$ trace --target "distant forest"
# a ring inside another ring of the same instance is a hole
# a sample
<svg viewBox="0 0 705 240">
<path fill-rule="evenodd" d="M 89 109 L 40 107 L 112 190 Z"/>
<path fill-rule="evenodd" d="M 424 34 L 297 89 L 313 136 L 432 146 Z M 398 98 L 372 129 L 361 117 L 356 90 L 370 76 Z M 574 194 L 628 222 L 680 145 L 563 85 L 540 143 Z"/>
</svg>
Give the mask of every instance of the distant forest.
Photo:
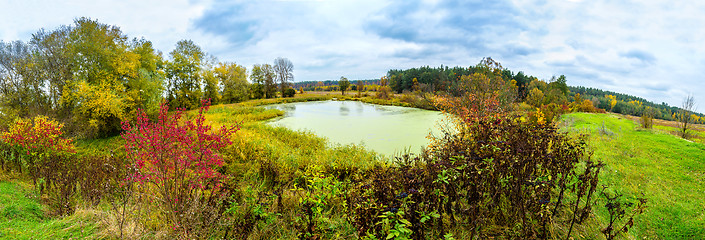
<svg viewBox="0 0 705 240">
<path fill-rule="evenodd" d="M 640 116 L 646 111 L 656 119 L 674 120 L 674 115 L 680 108 L 663 103 L 657 104 L 640 97 L 593 88 L 588 88 L 580 86 L 568 86 L 566 76 L 553 77 L 548 80 L 541 80 L 534 76 L 528 75 L 521 71 L 515 73 L 509 69 L 503 68 L 502 75 L 504 79 L 511 79 L 517 87 L 517 102 L 525 102 L 531 106 L 538 107 L 551 104 L 564 105 L 576 101 L 576 94 L 579 94 L 577 100 L 589 100 L 597 108 L 617 113 L 636 116 Z M 440 67 L 434 67 L 426 66 L 402 70 L 398 69 L 389 70 L 384 77 L 392 91 L 399 93 L 420 91 L 425 92 L 445 92 L 452 93 L 461 81 L 461 77 L 474 74 L 477 70 L 477 66 L 463 67 L 450 67 L 441 65 Z M 338 80 L 327 80 L 325 81 L 307 81 L 294 83 L 294 88 L 306 91 L 339 91 Z M 366 91 L 375 91 L 381 79 L 369 79 L 365 80 L 351 80 L 353 88 L 358 81 L 362 81 Z M 691 112 L 701 118 L 705 118 L 704 114 Z"/>
</svg>

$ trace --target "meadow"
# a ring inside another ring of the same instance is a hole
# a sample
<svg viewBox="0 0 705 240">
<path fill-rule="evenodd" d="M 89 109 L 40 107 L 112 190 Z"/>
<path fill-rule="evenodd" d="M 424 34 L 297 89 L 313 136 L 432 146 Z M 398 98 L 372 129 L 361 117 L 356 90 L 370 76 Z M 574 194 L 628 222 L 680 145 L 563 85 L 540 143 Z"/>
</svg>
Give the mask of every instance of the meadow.
<svg viewBox="0 0 705 240">
<path fill-rule="evenodd" d="M 604 161 L 606 166 L 601 173 L 601 184 L 608 186 L 630 198 L 643 197 L 648 198 L 648 207 L 644 214 L 635 219 L 635 228 L 629 233 L 637 239 L 698 239 L 705 238 L 705 206 L 705 164 L 705 145 L 677 137 L 671 134 L 675 130 L 664 122 L 651 129 L 643 129 L 631 118 L 616 114 L 573 113 L 562 116 L 560 126 L 563 131 L 589 134 L 589 148 L 593 153 L 593 159 Z M 606 212 L 602 211 L 599 215 L 604 221 Z"/>
</svg>

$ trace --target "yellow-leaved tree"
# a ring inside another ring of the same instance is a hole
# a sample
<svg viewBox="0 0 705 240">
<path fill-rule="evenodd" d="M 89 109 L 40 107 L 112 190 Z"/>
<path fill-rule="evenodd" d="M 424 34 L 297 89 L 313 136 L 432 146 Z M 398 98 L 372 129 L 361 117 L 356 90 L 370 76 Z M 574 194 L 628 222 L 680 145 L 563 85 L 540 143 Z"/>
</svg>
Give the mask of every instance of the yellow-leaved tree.
<svg viewBox="0 0 705 240">
<path fill-rule="evenodd" d="M 248 99 L 250 95 L 250 85 L 247 79 L 247 71 L 244 66 L 228 62 L 221 62 L 214 69 L 215 77 L 221 83 L 223 87 L 221 96 L 224 103 L 231 103 L 240 102 Z"/>
<path fill-rule="evenodd" d="M 163 76 L 157 69 L 161 58 L 152 47 L 150 42 L 143 40 L 128 41 L 126 36 L 116 27 L 100 23 L 92 19 L 82 18 L 77 20 L 68 35 L 67 49 L 69 49 L 73 68 L 73 78 L 65 83 L 61 103 L 71 109 L 74 125 L 80 134 L 88 137 L 114 135 L 120 132 L 121 122 L 131 118 L 138 108 L 144 108 L 156 111 L 158 105 L 161 100 L 161 88 Z"/>
</svg>

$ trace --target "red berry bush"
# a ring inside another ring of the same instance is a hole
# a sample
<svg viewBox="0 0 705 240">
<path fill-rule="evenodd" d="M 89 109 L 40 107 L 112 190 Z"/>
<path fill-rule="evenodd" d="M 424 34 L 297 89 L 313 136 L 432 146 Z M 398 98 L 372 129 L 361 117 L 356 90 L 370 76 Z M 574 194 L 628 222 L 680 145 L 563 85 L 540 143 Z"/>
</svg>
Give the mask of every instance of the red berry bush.
<svg viewBox="0 0 705 240">
<path fill-rule="evenodd" d="M 185 119 L 183 111 L 179 110 L 170 113 L 168 104 L 162 104 L 156 121 L 151 121 L 143 110 L 139 110 L 135 124 L 124 122 L 122 127 L 124 131 L 121 135 L 125 141 L 125 148 L 128 157 L 137 171 L 129 178 L 155 193 L 153 200 L 156 201 L 171 227 L 188 231 L 193 224 L 189 221 L 195 213 L 192 207 L 216 198 L 223 193 L 221 189 L 224 176 L 216 170 L 223 165 L 223 157 L 217 153 L 226 146 L 231 145 L 230 136 L 238 130 L 238 126 L 224 127 L 214 129 L 205 122 L 204 114 L 209 108 L 210 101 L 202 101 L 202 106 L 194 119 Z"/>
</svg>

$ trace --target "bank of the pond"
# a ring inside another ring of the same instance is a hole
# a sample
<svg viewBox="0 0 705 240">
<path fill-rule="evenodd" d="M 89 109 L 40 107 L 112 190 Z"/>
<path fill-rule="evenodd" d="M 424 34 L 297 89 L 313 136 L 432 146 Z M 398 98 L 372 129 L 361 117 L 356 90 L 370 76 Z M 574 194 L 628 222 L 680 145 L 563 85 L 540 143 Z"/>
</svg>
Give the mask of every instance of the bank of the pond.
<svg viewBox="0 0 705 240">
<path fill-rule="evenodd" d="M 412 104 L 419 99 L 412 95 L 406 95 L 400 94 L 394 95 L 388 99 L 374 97 L 371 92 L 366 92 L 361 95 L 353 94 L 349 94 L 343 95 L 336 92 L 309 92 L 302 94 L 297 94 L 295 97 L 287 98 L 254 99 L 238 103 L 221 105 L 217 106 L 233 106 L 252 107 L 276 104 L 301 102 L 333 100 L 340 101 L 356 101 L 378 105 L 394 106 L 416 108 L 436 111 L 438 110 L 427 104 Z"/>
</svg>

